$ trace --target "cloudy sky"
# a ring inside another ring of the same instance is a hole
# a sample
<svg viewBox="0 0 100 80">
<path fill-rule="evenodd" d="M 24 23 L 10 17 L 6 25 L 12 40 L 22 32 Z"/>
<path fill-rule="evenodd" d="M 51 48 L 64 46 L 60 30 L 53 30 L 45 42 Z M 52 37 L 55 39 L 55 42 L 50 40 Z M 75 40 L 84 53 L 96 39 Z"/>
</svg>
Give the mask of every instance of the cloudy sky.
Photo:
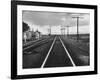
<svg viewBox="0 0 100 80">
<path fill-rule="evenodd" d="M 31 29 L 34 29 L 34 31 L 38 29 L 38 30 L 44 34 L 48 34 L 48 30 L 49 30 L 51 26 L 51 33 L 54 34 L 61 34 L 61 26 L 65 27 L 66 29 L 66 35 L 67 33 L 67 26 L 70 26 L 69 30 L 70 34 L 75 34 L 77 29 L 76 27 L 77 25 L 76 19 L 75 18 L 71 18 L 73 17 L 80 16 L 81 18 L 79 20 L 79 29 L 80 33 L 89 33 L 89 22 L 90 22 L 89 18 L 89 14 L 79 13 L 70 13 L 54 12 L 46 12 L 40 11 L 42 12 L 36 11 L 23 11 L 23 15 L 22 19 L 23 17 L 23 22 L 25 22 L 29 25 Z"/>
</svg>

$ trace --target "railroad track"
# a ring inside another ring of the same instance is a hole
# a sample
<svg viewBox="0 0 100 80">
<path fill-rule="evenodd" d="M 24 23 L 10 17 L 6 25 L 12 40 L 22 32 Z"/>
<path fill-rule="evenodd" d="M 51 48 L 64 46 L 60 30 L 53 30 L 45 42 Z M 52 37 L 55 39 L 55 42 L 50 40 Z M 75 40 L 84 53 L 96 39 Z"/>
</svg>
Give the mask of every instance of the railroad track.
<svg viewBox="0 0 100 80">
<path fill-rule="evenodd" d="M 75 67 L 76 66 L 72 58 L 71 57 L 62 40 L 61 40 L 61 38 L 57 36 L 55 37 L 51 45 L 50 49 L 49 50 L 41 66 L 41 68 L 44 68 L 46 64 L 46 67 L 59 67 L 60 66 L 60 67 L 63 67 L 63 66 L 72 66 Z M 65 59 L 62 59 L 62 61 L 59 61 L 59 62 L 56 61 L 56 62 L 53 63 L 53 62 L 50 62 L 52 59 L 54 59 L 54 61 L 56 60 L 56 57 L 59 57 L 58 59 L 61 59 L 60 57 L 62 57 L 62 56 L 66 56 L 66 57 L 64 57 Z M 63 50 L 62 53 L 60 53 L 57 51 L 57 49 L 55 49 L 55 46 L 57 46 L 57 42 L 60 47 L 64 49 L 62 49 Z M 60 54 L 61 56 L 56 56 L 57 54 Z M 55 60 L 54 57 L 52 57 L 54 55 L 55 56 Z M 58 52 L 58 53 L 55 52 Z M 63 61 L 63 60 L 65 60 Z M 68 62 L 68 61 L 70 61 Z M 58 38 L 58 39 L 57 38 Z M 53 54 L 54 53 L 54 54 Z M 55 54 L 56 54 L 56 55 Z M 50 57 L 50 58 L 49 58 Z M 61 65 L 60 65 L 61 64 Z"/>
<path fill-rule="evenodd" d="M 25 43 L 23 44 L 23 48 L 30 46 L 35 43 L 43 41 L 51 38 L 51 36 L 47 38 L 43 38 L 36 40 L 31 41 L 27 43 Z"/>
<path fill-rule="evenodd" d="M 47 38 L 39 40 L 38 40 L 31 42 L 32 43 L 26 46 L 23 46 L 23 50 L 25 51 L 26 50 L 33 47 L 40 46 L 42 44 L 47 42 L 51 37 Z"/>
<path fill-rule="evenodd" d="M 24 48 L 23 52 L 27 52 L 25 53 L 31 52 L 31 53 L 33 52 L 33 54 L 26 56 L 28 55 L 24 56 L 28 58 L 23 59 L 25 60 L 24 62 L 28 68 L 37 68 L 37 67 L 39 68 L 54 67 L 66 67 L 70 66 L 75 67 L 77 66 L 77 60 L 80 66 L 81 61 L 80 63 L 79 59 L 74 57 L 73 59 L 73 55 L 77 55 L 75 54 L 71 55 L 73 54 L 68 50 L 70 49 L 66 49 L 69 47 L 66 48 L 66 46 L 63 41 L 61 37 L 59 36 L 54 36 L 45 40 L 41 41 L 38 42 L 33 45 L 27 46 L 29 47 Z M 34 52 L 32 51 L 37 50 L 37 47 L 39 51 L 42 47 L 44 47 L 43 50 L 38 52 L 38 56 L 40 56 L 38 60 L 38 57 L 34 57 Z M 28 62 L 26 63 L 32 63 L 32 65 L 28 66 L 29 65 L 25 63 L 28 59 L 29 57 L 29 60 L 31 56 L 31 60 Z M 36 60 L 33 59 L 36 58 Z M 35 61 L 37 62 L 34 62 Z M 35 64 L 35 67 L 34 66 Z"/>
<path fill-rule="evenodd" d="M 41 40 L 40 40 L 34 43 L 33 43 L 30 45 L 24 48 L 23 49 L 23 54 L 31 54 L 32 52 L 36 52 L 37 53 L 35 50 L 36 48 L 41 47 L 48 43 L 48 42 L 52 42 L 52 40 L 54 37 L 55 36 L 49 38 Z"/>
</svg>

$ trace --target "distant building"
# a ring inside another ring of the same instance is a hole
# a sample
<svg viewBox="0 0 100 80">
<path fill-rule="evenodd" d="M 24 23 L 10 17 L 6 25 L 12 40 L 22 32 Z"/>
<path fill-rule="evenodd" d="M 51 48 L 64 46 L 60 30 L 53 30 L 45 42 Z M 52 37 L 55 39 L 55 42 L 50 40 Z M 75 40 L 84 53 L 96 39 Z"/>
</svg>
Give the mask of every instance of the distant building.
<svg viewBox="0 0 100 80">
<path fill-rule="evenodd" d="M 31 39 L 32 35 L 32 32 L 31 31 L 27 31 L 26 34 L 28 40 Z"/>
<path fill-rule="evenodd" d="M 35 31 L 31 30 L 33 31 L 27 30 L 29 31 L 25 31 L 23 34 L 23 40 L 25 43 L 30 40 L 35 39 L 41 39 L 39 38 L 43 35 L 40 34 L 42 33 L 37 30 Z"/>
<path fill-rule="evenodd" d="M 27 38 L 27 36 L 25 32 L 23 34 L 23 40 L 26 44 Z"/>
<path fill-rule="evenodd" d="M 24 41 L 25 42 L 31 39 L 32 37 L 32 32 L 30 31 L 26 31 L 23 33 L 23 37 Z"/>
<path fill-rule="evenodd" d="M 40 33 L 37 29 L 35 32 L 35 38 L 38 39 L 42 36 L 41 33 L 41 31 Z"/>
</svg>

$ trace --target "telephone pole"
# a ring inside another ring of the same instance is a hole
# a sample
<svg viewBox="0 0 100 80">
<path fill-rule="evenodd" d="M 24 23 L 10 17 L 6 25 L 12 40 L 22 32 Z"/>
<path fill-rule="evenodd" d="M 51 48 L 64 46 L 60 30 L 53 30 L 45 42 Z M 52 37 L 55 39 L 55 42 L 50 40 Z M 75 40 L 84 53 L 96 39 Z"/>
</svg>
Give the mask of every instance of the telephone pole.
<svg viewBox="0 0 100 80">
<path fill-rule="evenodd" d="M 65 35 L 65 27 L 61 27 L 61 34 L 64 35 Z"/>
<path fill-rule="evenodd" d="M 51 34 L 51 25 L 50 27 L 50 36 Z"/>
<path fill-rule="evenodd" d="M 77 42 L 79 39 L 79 19 L 84 17 L 80 17 L 79 16 L 75 17 L 71 17 L 74 18 L 77 20 Z"/>
<path fill-rule="evenodd" d="M 69 34 L 69 26 L 67 26 L 67 37 Z"/>
<path fill-rule="evenodd" d="M 49 29 L 48 28 L 49 34 L 50 37 L 51 33 L 51 25 Z"/>
</svg>

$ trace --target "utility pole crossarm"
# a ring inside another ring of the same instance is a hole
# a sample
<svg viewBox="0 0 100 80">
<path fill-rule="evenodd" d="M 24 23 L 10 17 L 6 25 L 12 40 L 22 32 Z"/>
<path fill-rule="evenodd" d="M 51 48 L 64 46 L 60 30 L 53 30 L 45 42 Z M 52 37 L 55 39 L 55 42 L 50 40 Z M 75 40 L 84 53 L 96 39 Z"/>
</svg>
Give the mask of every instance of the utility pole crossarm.
<svg viewBox="0 0 100 80">
<path fill-rule="evenodd" d="M 77 16 L 75 17 L 71 17 L 74 18 L 82 18 L 83 20 L 83 17 Z"/>
</svg>

